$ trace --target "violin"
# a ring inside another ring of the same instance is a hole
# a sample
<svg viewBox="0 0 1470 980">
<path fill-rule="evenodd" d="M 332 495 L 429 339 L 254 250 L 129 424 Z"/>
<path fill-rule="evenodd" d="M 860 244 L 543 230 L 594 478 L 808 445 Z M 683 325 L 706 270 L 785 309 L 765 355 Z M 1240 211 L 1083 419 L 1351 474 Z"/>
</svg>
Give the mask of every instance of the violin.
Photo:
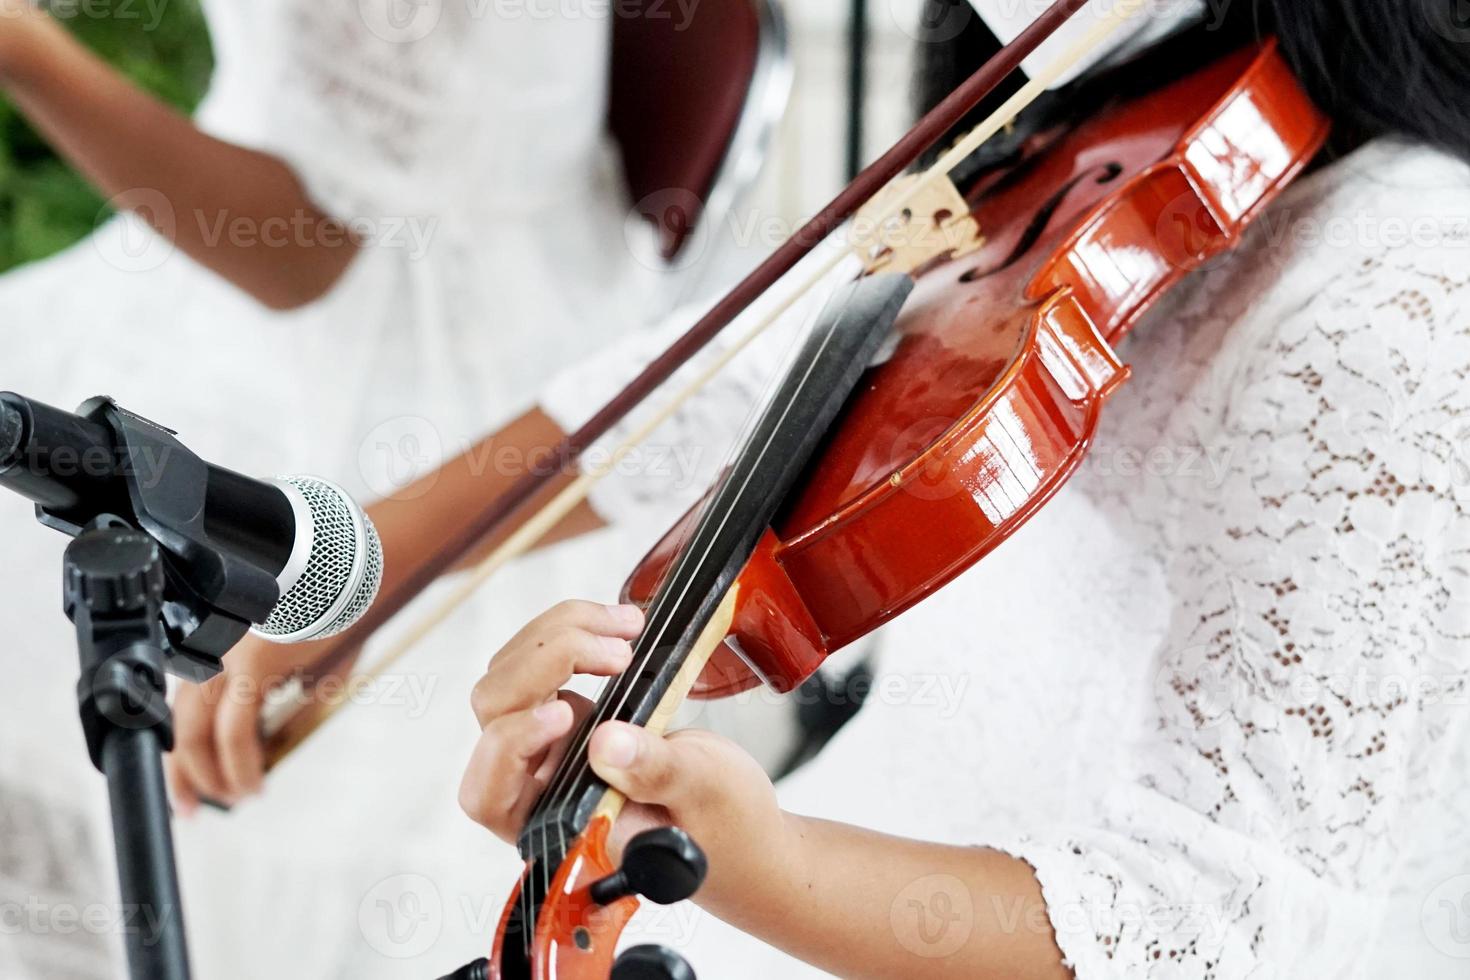
<svg viewBox="0 0 1470 980">
<path fill-rule="evenodd" d="M 624 800 L 593 775 L 586 752 L 593 729 L 611 719 L 662 730 L 685 697 L 721 697 L 764 683 L 782 692 L 795 689 L 831 654 L 917 604 L 986 556 L 1043 507 L 1077 470 L 1092 444 L 1104 405 L 1130 375 L 1115 347 L 1174 284 L 1233 246 L 1255 218 L 1315 157 L 1330 129 L 1269 39 L 1084 115 L 1029 132 L 1003 158 L 921 187 L 899 182 L 874 201 L 879 234 L 861 278 L 835 295 L 745 444 L 714 490 L 665 536 L 628 579 L 623 596 L 648 610 L 630 669 L 609 685 L 575 736 L 518 841 L 527 868 L 500 921 L 489 956 L 452 976 L 520 980 L 693 978 L 691 967 L 667 948 L 636 947 L 614 957 L 618 939 L 641 898 L 665 904 L 692 896 L 706 869 L 697 843 L 674 827 L 647 832 L 628 843 L 619 868 L 608 855 L 609 834 Z"/>
</svg>

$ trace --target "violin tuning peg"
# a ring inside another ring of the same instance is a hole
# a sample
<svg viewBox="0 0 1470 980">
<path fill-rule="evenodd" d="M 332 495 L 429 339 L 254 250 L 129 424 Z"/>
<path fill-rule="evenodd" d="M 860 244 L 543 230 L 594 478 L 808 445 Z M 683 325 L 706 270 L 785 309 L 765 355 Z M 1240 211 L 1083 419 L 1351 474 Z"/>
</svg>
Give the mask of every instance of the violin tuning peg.
<svg viewBox="0 0 1470 980">
<path fill-rule="evenodd" d="M 663 827 L 643 832 L 629 841 L 624 851 L 622 866 L 617 872 L 592 884 L 590 891 L 591 898 L 600 905 L 608 905 L 630 895 L 637 895 L 657 904 L 666 905 L 684 900 L 695 894 L 707 874 L 708 864 L 703 852 L 687 833 L 677 828 Z"/>
<path fill-rule="evenodd" d="M 697 980 L 694 971 L 682 956 L 664 947 L 653 945 L 643 945 L 630 948 L 618 956 L 611 974 L 611 980 Z"/>
</svg>

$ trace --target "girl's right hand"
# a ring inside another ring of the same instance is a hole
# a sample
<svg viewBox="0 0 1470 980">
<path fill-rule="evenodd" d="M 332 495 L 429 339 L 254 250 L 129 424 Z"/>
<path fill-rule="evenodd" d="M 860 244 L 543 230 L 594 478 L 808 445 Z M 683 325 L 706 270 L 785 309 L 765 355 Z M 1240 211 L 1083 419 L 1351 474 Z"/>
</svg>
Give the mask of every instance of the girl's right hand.
<svg viewBox="0 0 1470 980">
<path fill-rule="evenodd" d="M 174 699 L 175 746 L 166 757 L 165 768 L 176 809 L 184 816 L 192 814 L 202 800 L 229 806 L 260 792 L 265 777 L 265 742 L 260 729 L 267 694 L 287 681 L 297 669 L 318 661 L 339 639 L 289 646 L 271 644 L 251 634 L 225 656 L 223 672 L 203 685 L 181 684 Z"/>
</svg>

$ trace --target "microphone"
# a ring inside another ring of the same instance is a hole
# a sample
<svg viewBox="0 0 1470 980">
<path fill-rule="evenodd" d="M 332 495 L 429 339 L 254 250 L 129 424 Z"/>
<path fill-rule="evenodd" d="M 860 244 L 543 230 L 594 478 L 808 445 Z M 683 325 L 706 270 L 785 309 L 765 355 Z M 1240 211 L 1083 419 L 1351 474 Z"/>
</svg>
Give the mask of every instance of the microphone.
<svg viewBox="0 0 1470 980">
<path fill-rule="evenodd" d="M 244 628 L 274 642 L 300 642 L 330 637 L 354 625 L 375 598 L 383 570 L 382 546 L 370 519 L 342 488 L 325 480 L 297 475 L 272 481 L 256 480 L 204 461 L 177 442 L 172 431 L 126 411 L 106 398 L 91 399 L 73 414 L 10 392 L 0 392 L 0 484 L 34 502 L 41 522 L 74 535 L 105 514 L 119 517 L 149 534 L 161 545 L 174 605 L 169 621 L 171 639 L 210 673 L 218 669 L 218 658 L 243 635 Z"/>
<path fill-rule="evenodd" d="M 280 598 L 265 621 L 252 627 L 251 632 L 275 643 L 292 643 L 329 638 L 347 630 L 361 618 L 376 597 L 383 571 L 382 545 L 375 528 L 365 511 L 339 486 L 327 480 L 308 476 L 287 476 L 270 484 L 256 482 L 264 490 L 274 490 L 290 503 L 294 520 L 291 554 L 276 575 Z"/>
</svg>

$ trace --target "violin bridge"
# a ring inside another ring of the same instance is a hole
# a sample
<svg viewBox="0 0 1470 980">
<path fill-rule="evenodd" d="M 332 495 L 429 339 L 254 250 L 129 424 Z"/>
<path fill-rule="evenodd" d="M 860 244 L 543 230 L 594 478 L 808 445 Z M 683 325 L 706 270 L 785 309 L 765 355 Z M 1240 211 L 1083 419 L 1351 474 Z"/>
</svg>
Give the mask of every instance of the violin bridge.
<svg viewBox="0 0 1470 980">
<path fill-rule="evenodd" d="M 974 252 L 984 244 L 985 238 L 965 199 L 948 176 L 940 174 L 909 174 L 895 181 L 856 214 L 853 225 L 854 246 L 862 256 L 869 272 L 899 272 L 908 274 L 938 259 L 952 259 Z"/>
</svg>

